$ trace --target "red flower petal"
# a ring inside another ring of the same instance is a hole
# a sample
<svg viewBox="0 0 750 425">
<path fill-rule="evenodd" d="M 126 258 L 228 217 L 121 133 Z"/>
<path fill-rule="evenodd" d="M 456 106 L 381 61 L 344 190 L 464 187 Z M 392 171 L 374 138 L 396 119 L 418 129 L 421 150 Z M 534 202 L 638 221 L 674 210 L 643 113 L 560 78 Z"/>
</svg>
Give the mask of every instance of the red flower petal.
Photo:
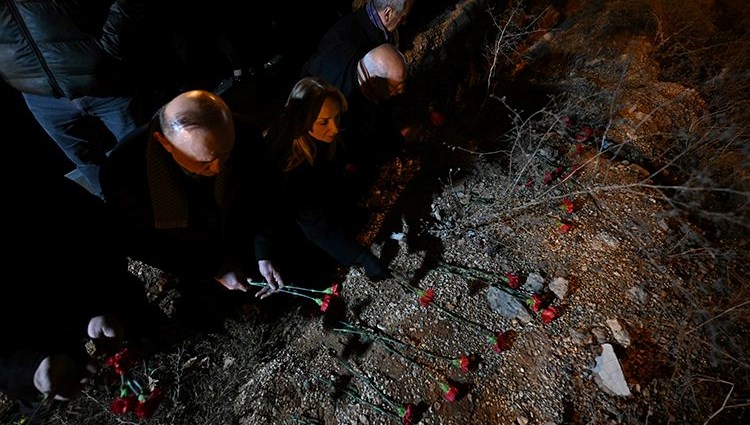
<svg viewBox="0 0 750 425">
<path fill-rule="evenodd" d="M 330 302 L 332 298 L 330 295 L 325 295 L 323 298 L 319 303 L 321 312 L 324 312 L 328 309 Z"/>
<path fill-rule="evenodd" d="M 444 394 L 444 398 L 449 402 L 454 402 L 459 392 L 457 388 L 452 386 L 450 386 L 448 390 Z"/>
<path fill-rule="evenodd" d="M 112 412 L 118 415 L 123 415 L 128 412 L 133 410 L 136 407 L 137 401 L 136 397 L 133 395 L 125 397 L 116 397 L 113 402 L 111 408 Z"/>
<path fill-rule="evenodd" d="M 494 337 L 488 338 L 493 345 L 493 350 L 499 353 L 506 351 L 510 348 L 510 342 L 508 339 L 507 334 L 503 332 L 498 332 Z"/>
<path fill-rule="evenodd" d="M 533 294 L 531 298 L 527 300 L 528 306 L 529 304 L 531 311 L 535 313 L 539 311 L 541 307 L 542 303 L 542 301 L 541 297 L 537 294 Z"/>
<path fill-rule="evenodd" d="M 508 273 L 504 275 L 508 280 L 507 285 L 513 289 L 517 289 L 520 287 L 520 283 L 519 278 L 516 274 L 510 273 Z"/>
<path fill-rule="evenodd" d="M 555 318 L 558 316 L 558 312 L 556 308 L 554 306 L 550 306 L 542 311 L 541 316 L 542 319 L 545 324 L 549 323 Z"/>
<path fill-rule="evenodd" d="M 425 306 L 423 307 L 428 307 L 434 297 L 434 291 L 431 287 L 423 291 L 420 291 L 419 295 L 420 295 L 419 301 L 420 305 Z"/>
<path fill-rule="evenodd" d="M 567 198 L 562 199 L 562 204 L 561 208 L 568 213 L 573 213 L 574 209 L 574 203 Z"/>
<path fill-rule="evenodd" d="M 402 421 L 403 425 L 411 425 L 413 420 L 415 405 L 410 403 L 408 404 L 407 404 L 404 412 L 402 416 Z"/>
<path fill-rule="evenodd" d="M 159 387 L 155 387 L 151 392 L 148 398 L 144 401 L 138 403 L 135 409 L 135 413 L 136 417 L 140 419 L 147 418 L 153 415 L 167 394 Z"/>
</svg>

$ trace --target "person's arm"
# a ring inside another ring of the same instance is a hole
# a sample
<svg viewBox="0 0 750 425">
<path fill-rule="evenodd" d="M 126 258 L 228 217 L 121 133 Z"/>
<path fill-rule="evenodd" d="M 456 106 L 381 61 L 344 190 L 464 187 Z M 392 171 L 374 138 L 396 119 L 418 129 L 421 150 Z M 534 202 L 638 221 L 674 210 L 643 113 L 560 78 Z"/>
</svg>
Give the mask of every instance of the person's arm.
<svg viewBox="0 0 750 425">
<path fill-rule="evenodd" d="M 146 15 L 145 4 L 142 0 L 118 0 L 111 4 L 109 11 L 109 15 L 103 25 L 100 41 L 103 48 L 109 55 L 119 60 L 125 60 L 130 53 L 135 51 L 138 47 L 136 42 L 143 30 Z"/>
<path fill-rule="evenodd" d="M 323 211 L 309 210 L 297 217 L 297 223 L 307 238 L 326 252 L 344 266 L 359 265 L 363 267 L 368 278 L 374 281 L 381 281 L 391 276 L 389 271 L 374 254 L 348 235 L 341 226 L 332 223 Z"/>
</svg>

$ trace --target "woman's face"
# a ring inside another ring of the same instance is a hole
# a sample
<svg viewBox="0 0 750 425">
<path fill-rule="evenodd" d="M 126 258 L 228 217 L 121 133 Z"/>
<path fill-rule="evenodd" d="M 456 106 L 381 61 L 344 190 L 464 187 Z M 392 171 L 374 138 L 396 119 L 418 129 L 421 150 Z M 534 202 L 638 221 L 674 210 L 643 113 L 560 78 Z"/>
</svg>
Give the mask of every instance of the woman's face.
<svg viewBox="0 0 750 425">
<path fill-rule="evenodd" d="M 339 125 L 341 114 L 341 108 L 339 102 L 332 98 L 326 98 L 322 105 L 317 118 L 308 132 L 313 138 L 323 142 L 330 143 L 334 141 L 339 133 Z"/>
</svg>

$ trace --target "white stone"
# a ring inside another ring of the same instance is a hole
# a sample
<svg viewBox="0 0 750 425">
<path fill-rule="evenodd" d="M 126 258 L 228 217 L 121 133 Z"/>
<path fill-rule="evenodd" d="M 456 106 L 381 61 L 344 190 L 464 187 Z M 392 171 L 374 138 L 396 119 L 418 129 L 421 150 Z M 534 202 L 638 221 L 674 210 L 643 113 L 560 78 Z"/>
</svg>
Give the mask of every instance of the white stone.
<svg viewBox="0 0 750 425">
<path fill-rule="evenodd" d="M 596 358 L 596 364 L 592 370 L 594 372 L 595 380 L 600 387 L 611 394 L 619 396 L 630 396 L 631 394 L 618 360 L 614 352 L 612 345 L 606 343 L 602 345 L 602 354 Z"/>
</svg>

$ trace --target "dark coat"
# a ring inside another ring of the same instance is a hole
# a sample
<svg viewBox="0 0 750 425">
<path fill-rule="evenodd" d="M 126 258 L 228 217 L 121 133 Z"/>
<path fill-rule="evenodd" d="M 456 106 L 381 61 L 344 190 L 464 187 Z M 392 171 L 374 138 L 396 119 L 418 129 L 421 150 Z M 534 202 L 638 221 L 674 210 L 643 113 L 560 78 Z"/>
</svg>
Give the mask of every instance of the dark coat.
<svg viewBox="0 0 750 425">
<path fill-rule="evenodd" d="M 188 177 L 152 135 L 157 125 L 157 119 L 133 132 L 117 146 L 103 166 L 101 174 L 103 192 L 107 203 L 123 227 L 129 253 L 136 258 L 170 272 L 205 279 L 215 276 L 221 266 L 227 264 L 250 267 L 253 260 L 270 259 L 270 246 L 266 227 L 268 171 L 264 163 L 264 147 L 259 129 L 235 114 L 235 146 L 223 172 L 215 177 Z"/>
<path fill-rule="evenodd" d="M 352 233 L 358 223 L 354 222 L 354 208 L 347 193 L 347 184 L 344 174 L 344 164 L 339 151 L 331 157 L 327 154 L 333 145 L 322 142 L 316 142 L 317 157 L 315 164 L 303 163 L 289 171 L 282 171 L 283 166 L 279 165 L 276 171 L 278 182 L 276 203 L 280 209 L 276 224 L 282 228 L 290 223 L 295 223 L 307 239 L 343 266 L 355 265 L 363 253 L 370 252 L 355 240 Z M 269 163 L 282 164 L 289 155 L 288 147 L 290 143 L 284 140 L 283 134 L 276 133 L 278 125 L 270 129 L 266 137 L 272 148 Z M 277 233 L 288 235 L 288 231 L 281 230 Z"/>
<path fill-rule="evenodd" d="M 375 47 L 386 42 L 385 35 L 379 28 L 370 21 L 365 6 L 356 11 L 344 16 L 330 28 L 326 32 L 321 39 L 317 50 L 304 65 L 302 71 L 302 76 L 318 76 L 340 89 L 348 99 L 353 92 L 358 90 L 356 71 L 358 61 L 368 52 Z"/>
<path fill-rule="evenodd" d="M 72 99 L 84 96 L 121 96 L 127 94 L 128 80 L 121 62 L 135 46 L 126 43 L 136 43 L 138 31 L 137 22 L 142 19 L 144 11 L 137 0 L 124 0 L 110 1 L 92 0 L 38 1 L 7 1 L 0 3 L 0 18 L 3 23 L 0 27 L 0 74 L 11 86 L 24 93 L 68 98 Z"/>
<path fill-rule="evenodd" d="M 341 144 L 345 152 L 346 161 L 353 164 L 365 173 L 372 173 L 372 168 L 387 155 L 402 145 L 403 140 L 393 120 L 393 110 L 391 100 L 375 104 L 365 98 L 358 86 L 357 73 L 358 62 L 372 49 L 387 42 L 395 42 L 393 38 L 388 41 L 384 32 L 369 19 L 367 5 L 341 18 L 324 34 L 315 53 L 311 56 L 302 69 L 302 76 L 318 76 L 340 89 L 347 99 L 349 109 L 342 119 L 342 127 L 344 131 Z M 371 175 L 362 179 L 371 180 Z"/>
</svg>

